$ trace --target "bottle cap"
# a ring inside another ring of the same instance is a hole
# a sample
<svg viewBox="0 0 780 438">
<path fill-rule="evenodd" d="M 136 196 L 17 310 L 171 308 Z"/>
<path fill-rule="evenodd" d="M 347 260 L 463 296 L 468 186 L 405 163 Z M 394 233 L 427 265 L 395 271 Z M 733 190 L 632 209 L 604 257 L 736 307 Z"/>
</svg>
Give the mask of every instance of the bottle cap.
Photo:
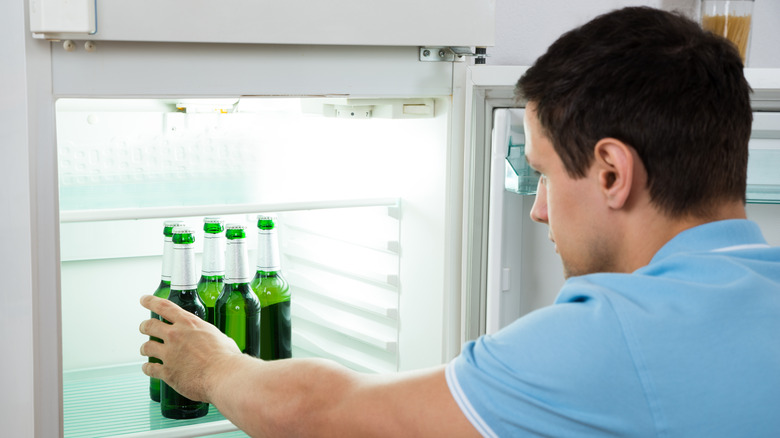
<svg viewBox="0 0 780 438">
<path fill-rule="evenodd" d="M 219 217 L 204 217 L 204 226 L 203 228 L 206 233 L 211 234 L 218 234 L 224 231 L 224 220 Z"/>
<path fill-rule="evenodd" d="M 277 214 L 273 213 L 261 213 L 257 215 L 257 220 L 269 220 L 276 221 L 277 219 Z"/>
<path fill-rule="evenodd" d="M 262 230 L 273 230 L 275 227 L 275 223 L 277 219 L 277 215 L 272 213 L 263 213 L 257 215 L 257 227 Z"/>
<path fill-rule="evenodd" d="M 179 220 L 168 220 L 164 221 L 164 227 L 163 234 L 167 237 L 171 237 L 173 228 L 177 226 L 182 226 L 186 224 L 183 221 Z"/>
<path fill-rule="evenodd" d="M 246 226 L 242 224 L 232 223 L 226 226 L 226 236 L 228 240 L 241 239 L 246 238 Z"/>
<path fill-rule="evenodd" d="M 194 228 L 181 224 L 183 225 L 178 225 L 173 227 L 173 234 L 194 234 Z"/>
<path fill-rule="evenodd" d="M 184 225 L 180 226 L 173 227 L 173 234 L 172 238 L 174 244 L 191 244 L 195 242 L 194 229 L 189 226 Z"/>
</svg>

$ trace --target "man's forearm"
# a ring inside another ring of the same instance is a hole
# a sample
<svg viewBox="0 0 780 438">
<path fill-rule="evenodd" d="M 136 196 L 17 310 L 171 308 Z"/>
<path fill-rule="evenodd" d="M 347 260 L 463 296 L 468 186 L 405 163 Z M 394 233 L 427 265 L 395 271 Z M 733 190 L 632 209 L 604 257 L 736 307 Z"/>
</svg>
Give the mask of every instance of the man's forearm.
<svg viewBox="0 0 780 438">
<path fill-rule="evenodd" d="M 345 413 L 353 409 L 346 405 L 357 398 L 350 393 L 356 393 L 364 380 L 371 380 L 370 376 L 355 373 L 330 361 L 319 359 L 293 359 L 266 362 L 245 355 L 229 357 L 216 362 L 207 377 L 208 398 L 224 416 L 252 436 L 316 436 L 327 430 L 331 433 Z M 356 425 L 341 424 L 355 430 Z"/>
</svg>

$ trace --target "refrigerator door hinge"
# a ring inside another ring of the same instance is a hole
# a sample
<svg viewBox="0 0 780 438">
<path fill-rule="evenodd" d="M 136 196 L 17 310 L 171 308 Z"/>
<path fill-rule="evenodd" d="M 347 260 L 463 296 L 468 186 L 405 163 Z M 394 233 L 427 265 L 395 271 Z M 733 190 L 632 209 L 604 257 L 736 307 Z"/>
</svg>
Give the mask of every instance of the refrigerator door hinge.
<svg viewBox="0 0 780 438">
<path fill-rule="evenodd" d="M 474 51 L 469 47 L 456 46 L 448 47 L 440 47 L 424 46 L 419 48 L 419 60 L 426 62 L 445 62 L 462 61 L 467 56 L 475 56 L 475 64 L 484 64 L 486 53 L 486 47 L 476 47 Z"/>
</svg>

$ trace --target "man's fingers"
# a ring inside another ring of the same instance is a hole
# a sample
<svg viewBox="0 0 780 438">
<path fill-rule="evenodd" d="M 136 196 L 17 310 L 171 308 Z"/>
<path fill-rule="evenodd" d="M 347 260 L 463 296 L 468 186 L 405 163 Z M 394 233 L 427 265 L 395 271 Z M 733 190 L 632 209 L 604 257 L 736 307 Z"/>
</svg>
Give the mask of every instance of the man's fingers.
<svg viewBox="0 0 780 438">
<path fill-rule="evenodd" d="M 166 320 L 175 323 L 187 318 L 190 314 L 177 305 L 170 301 L 150 295 L 143 295 L 140 300 L 141 305 L 146 308 L 159 315 Z"/>
<path fill-rule="evenodd" d="M 164 344 L 153 340 L 149 340 L 141 345 L 140 352 L 141 356 L 154 357 L 160 359 L 164 356 Z"/>
<path fill-rule="evenodd" d="M 143 334 L 158 338 L 163 340 L 168 338 L 167 334 L 170 329 L 170 325 L 163 322 L 157 319 L 149 319 L 142 322 L 139 327 L 139 331 Z"/>
<path fill-rule="evenodd" d="M 163 380 L 161 375 L 163 368 L 162 364 L 148 362 L 143 364 L 142 365 L 142 370 L 145 375 L 156 378 Z"/>
</svg>

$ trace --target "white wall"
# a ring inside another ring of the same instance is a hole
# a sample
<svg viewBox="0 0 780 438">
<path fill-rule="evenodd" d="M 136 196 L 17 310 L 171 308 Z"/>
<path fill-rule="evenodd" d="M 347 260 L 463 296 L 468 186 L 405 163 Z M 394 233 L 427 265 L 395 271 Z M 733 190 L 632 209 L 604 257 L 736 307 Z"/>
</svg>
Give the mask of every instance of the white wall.
<svg viewBox="0 0 780 438">
<path fill-rule="evenodd" d="M 528 0 L 496 0 L 496 45 L 488 49 L 488 64 L 499 65 L 529 65 L 544 52 L 549 45 L 564 32 L 582 24 L 602 13 L 626 6 L 646 6 L 657 7 L 667 10 L 678 10 L 695 19 L 701 0 L 591 0 L 587 1 L 557 0 L 534 1 Z M 752 39 L 748 62 L 748 68 L 780 68 L 780 51 L 776 47 L 780 39 L 780 0 L 755 0 Z"/>
</svg>

